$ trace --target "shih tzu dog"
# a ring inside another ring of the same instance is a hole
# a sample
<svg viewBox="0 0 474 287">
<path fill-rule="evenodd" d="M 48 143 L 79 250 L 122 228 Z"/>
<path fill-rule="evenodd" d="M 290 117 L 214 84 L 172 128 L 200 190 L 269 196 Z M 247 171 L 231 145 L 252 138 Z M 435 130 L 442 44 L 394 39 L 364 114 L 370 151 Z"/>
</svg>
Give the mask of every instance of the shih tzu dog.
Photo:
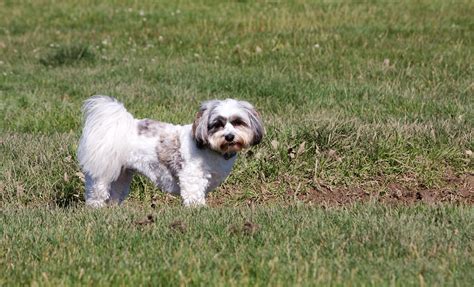
<svg viewBox="0 0 474 287">
<path fill-rule="evenodd" d="M 86 205 L 100 207 L 113 203 L 121 203 L 129 193 L 129 187 L 134 173 L 138 172 L 148 177 L 163 191 L 180 195 L 185 206 L 205 205 L 205 195 L 223 182 L 229 174 L 236 159 L 236 154 L 241 150 L 257 144 L 261 141 L 264 134 L 262 121 L 258 113 L 250 103 L 232 99 L 207 101 L 203 103 L 192 124 L 182 126 L 146 119 L 136 119 L 124 108 L 123 104 L 113 98 L 105 96 L 94 96 L 85 101 L 83 108 L 84 116 L 84 126 L 78 149 L 78 158 L 86 180 Z"/>
</svg>

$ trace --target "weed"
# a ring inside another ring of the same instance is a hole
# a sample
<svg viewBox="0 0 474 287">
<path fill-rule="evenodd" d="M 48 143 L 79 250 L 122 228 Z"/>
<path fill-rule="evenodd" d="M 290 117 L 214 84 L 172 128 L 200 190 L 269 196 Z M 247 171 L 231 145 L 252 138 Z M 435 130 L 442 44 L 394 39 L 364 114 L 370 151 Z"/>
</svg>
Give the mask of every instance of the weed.
<svg viewBox="0 0 474 287">
<path fill-rule="evenodd" d="M 80 44 L 74 44 L 72 45 L 67 45 L 56 47 L 45 56 L 40 59 L 40 63 L 46 66 L 55 67 L 66 65 L 73 65 L 77 63 L 86 62 L 94 62 L 95 58 L 95 55 L 88 45 Z"/>
</svg>

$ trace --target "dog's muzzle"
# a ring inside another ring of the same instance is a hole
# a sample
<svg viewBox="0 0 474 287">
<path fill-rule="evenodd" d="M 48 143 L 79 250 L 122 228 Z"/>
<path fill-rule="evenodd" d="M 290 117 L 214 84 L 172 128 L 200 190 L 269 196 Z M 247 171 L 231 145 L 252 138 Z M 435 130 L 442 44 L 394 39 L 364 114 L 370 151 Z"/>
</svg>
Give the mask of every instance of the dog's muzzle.
<svg viewBox="0 0 474 287">
<path fill-rule="evenodd" d="M 235 137 L 234 134 L 226 134 L 228 135 L 224 135 L 226 136 L 224 137 L 227 142 L 231 142 L 233 141 Z"/>
</svg>

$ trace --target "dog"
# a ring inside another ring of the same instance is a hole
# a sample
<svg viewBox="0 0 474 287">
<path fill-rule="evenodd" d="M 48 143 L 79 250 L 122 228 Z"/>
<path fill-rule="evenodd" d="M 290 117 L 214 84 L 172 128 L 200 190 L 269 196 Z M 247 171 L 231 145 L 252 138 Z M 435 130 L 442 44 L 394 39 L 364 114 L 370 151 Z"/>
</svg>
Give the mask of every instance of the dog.
<svg viewBox="0 0 474 287">
<path fill-rule="evenodd" d="M 237 157 L 238 152 L 260 143 L 264 135 L 264 128 L 260 115 L 249 102 L 232 99 L 206 101 L 202 103 L 192 124 L 178 125 L 147 119 L 135 119 L 126 109 L 122 103 L 111 97 L 98 95 L 87 99 L 83 104 L 84 125 L 78 148 L 78 160 L 85 177 L 85 201 L 87 206 L 100 207 L 112 204 L 120 204 L 128 195 L 133 174 L 137 172 L 146 176 L 162 191 L 180 195 L 185 206 L 201 206 L 206 204 L 206 195 L 222 183 L 229 175 Z"/>
</svg>

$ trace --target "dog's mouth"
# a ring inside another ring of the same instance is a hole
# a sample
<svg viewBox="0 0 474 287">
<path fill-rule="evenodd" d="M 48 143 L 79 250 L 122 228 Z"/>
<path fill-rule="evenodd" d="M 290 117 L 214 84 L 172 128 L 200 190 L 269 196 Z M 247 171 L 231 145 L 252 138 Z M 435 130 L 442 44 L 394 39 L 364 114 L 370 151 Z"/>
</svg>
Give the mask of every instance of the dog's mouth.
<svg viewBox="0 0 474 287">
<path fill-rule="evenodd" d="M 232 141 L 234 142 L 227 142 L 221 145 L 221 151 L 224 153 L 234 152 L 238 152 L 238 151 L 242 150 L 243 144 L 237 141 Z"/>
</svg>

